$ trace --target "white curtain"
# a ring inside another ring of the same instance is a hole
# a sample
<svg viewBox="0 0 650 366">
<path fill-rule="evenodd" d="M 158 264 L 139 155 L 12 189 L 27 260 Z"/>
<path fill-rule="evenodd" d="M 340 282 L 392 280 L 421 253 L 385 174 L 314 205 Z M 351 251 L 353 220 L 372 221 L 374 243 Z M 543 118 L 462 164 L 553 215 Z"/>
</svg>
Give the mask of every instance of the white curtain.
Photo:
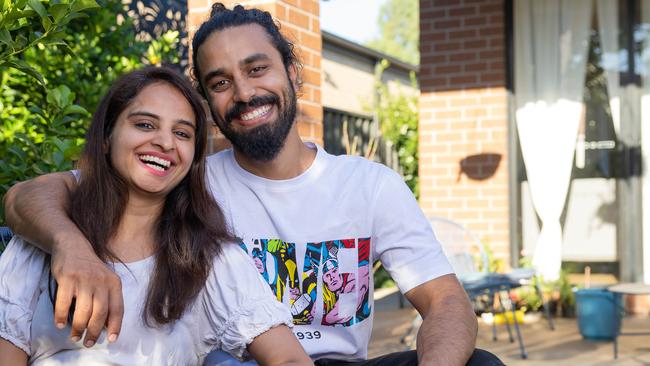
<svg viewBox="0 0 650 366">
<path fill-rule="evenodd" d="M 641 57 L 642 61 L 642 89 L 641 112 L 641 131 L 643 171 L 642 196 L 643 224 L 643 264 L 644 282 L 650 285 L 650 170 L 650 126 L 647 125 L 650 123 L 650 0 L 642 0 L 641 7 L 641 21 L 645 30 L 644 39 Z"/>
<path fill-rule="evenodd" d="M 562 232 L 560 218 L 568 190 L 579 124 L 583 111 L 583 91 L 592 15 L 592 0 L 518 0 L 514 2 L 515 12 L 515 75 L 516 121 L 520 139 L 521 147 L 534 207 L 542 222 L 542 227 L 533 256 L 533 263 L 544 278 L 551 280 L 558 279 L 561 263 Z"/>
<path fill-rule="evenodd" d="M 621 118 L 620 109 L 620 99 L 622 91 L 619 80 L 619 51 L 618 36 L 619 32 L 618 21 L 618 2 L 611 0 L 597 0 L 597 12 L 599 28 L 599 35 L 603 52 L 602 57 L 602 65 L 607 82 L 607 89 L 609 97 L 610 107 L 615 131 L 618 137 L 620 131 Z"/>
</svg>

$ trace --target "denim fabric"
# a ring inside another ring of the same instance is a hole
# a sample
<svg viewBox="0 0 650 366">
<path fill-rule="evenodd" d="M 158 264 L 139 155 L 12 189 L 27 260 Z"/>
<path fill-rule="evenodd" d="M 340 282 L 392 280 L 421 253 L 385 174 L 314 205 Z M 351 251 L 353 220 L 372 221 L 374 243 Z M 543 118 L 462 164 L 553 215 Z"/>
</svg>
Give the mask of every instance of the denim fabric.
<svg viewBox="0 0 650 366">
<path fill-rule="evenodd" d="M 364 361 L 354 362 L 326 359 L 320 359 L 315 362 L 316 366 L 415 366 L 418 364 L 416 351 L 406 351 L 404 352 L 398 352 L 382 356 L 372 359 Z M 468 362 L 465 366 L 503 366 L 504 364 L 498 357 L 487 351 L 479 349 L 476 349 Z"/>
</svg>

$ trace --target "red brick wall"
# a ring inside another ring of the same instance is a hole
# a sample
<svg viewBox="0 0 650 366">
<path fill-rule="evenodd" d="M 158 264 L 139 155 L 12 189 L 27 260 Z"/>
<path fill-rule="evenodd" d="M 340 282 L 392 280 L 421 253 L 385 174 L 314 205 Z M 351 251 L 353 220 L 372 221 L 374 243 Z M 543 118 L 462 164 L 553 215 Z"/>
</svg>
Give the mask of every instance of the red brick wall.
<svg viewBox="0 0 650 366">
<path fill-rule="evenodd" d="M 507 99 L 505 65 L 504 0 L 420 0 L 420 43 L 421 60 L 420 83 L 421 87 L 419 137 L 421 206 L 427 214 L 446 217 L 465 225 L 487 243 L 497 256 L 508 262 L 509 252 L 507 141 Z"/>
<path fill-rule="evenodd" d="M 323 115 L 321 97 L 321 70 L 322 42 L 320 30 L 319 5 L 318 0 L 250 0 L 220 1 L 229 7 L 240 4 L 246 7 L 257 7 L 270 12 L 281 24 L 281 30 L 288 39 L 298 45 L 298 54 L 304 66 L 301 74 L 302 86 L 298 107 L 298 126 L 301 136 L 308 141 L 313 141 L 322 145 L 323 133 Z M 212 0 L 188 0 L 188 31 L 190 39 L 198 29 L 201 23 L 209 16 Z M 217 135 L 215 139 L 215 149 L 222 148 L 224 139 Z"/>
</svg>

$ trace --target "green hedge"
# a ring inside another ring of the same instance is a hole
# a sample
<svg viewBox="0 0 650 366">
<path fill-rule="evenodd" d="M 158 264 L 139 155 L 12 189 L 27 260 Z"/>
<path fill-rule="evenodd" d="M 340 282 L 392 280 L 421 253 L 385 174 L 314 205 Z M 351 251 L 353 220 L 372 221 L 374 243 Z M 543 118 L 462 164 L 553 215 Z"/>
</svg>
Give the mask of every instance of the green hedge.
<svg viewBox="0 0 650 366">
<path fill-rule="evenodd" d="M 44 173 L 71 169 L 82 148 L 84 135 L 94 109 L 112 82 L 123 73 L 148 64 L 177 63 L 178 59 L 176 48 L 178 32 L 170 31 L 150 43 L 137 40 L 134 28 L 121 13 L 125 10 L 120 1 L 73 0 L 69 1 L 25 0 L 12 1 L 0 0 L 0 154 L 2 161 L 0 165 L 0 199 L 11 185 Z M 0 207 L 0 225 L 4 224 L 4 213 Z"/>
</svg>

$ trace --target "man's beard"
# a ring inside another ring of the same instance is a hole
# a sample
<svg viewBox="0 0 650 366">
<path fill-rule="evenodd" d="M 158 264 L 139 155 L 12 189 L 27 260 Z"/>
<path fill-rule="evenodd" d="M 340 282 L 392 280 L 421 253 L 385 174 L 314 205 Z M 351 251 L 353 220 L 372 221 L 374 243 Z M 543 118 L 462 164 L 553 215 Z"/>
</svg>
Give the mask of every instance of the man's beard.
<svg viewBox="0 0 650 366">
<path fill-rule="evenodd" d="M 213 117 L 219 122 L 218 126 L 226 138 L 231 142 L 235 149 L 247 157 L 257 161 L 267 162 L 273 160 L 284 146 L 287 137 L 296 118 L 297 102 L 293 85 L 289 82 L 283 94 L 285 102 L 284 108 L 281 107 L 279 97 L 274 94 L 258 97 L 254 97 L 247 103 L 239 102 L 226 113 L 224 119 L 219 118 L 218 114 L 212 111 Z M 279 112 L 278 119 L 242 132 L 234 130 L 231 125 L 233 118 L 240 118 L 242 112 L 249 108 L 254 108 L 268 104 L 275 105 Z"/>
</svg>

